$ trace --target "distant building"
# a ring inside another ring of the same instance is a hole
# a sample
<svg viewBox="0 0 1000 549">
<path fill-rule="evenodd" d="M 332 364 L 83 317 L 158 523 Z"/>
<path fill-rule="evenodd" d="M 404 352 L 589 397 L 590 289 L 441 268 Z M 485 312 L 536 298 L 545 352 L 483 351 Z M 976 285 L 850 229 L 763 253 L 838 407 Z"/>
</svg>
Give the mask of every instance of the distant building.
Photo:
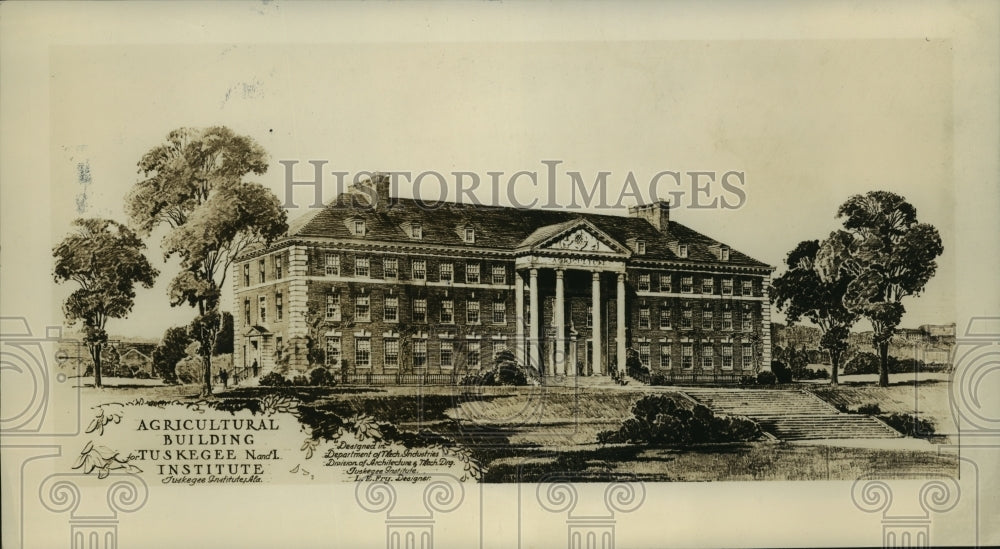
<svg viewBox="0 0 1000 549">
<path fill-rule="evenodd" d="M 440 202 L 428 204 L 389 196 L 388 177 L 376 176 L 374 184 L 350 192 L 292 222 L 288 234 L 271 245 L 244 253 L 234 264 L 235 367 L 247 367 L 256 362 L 262 374 L 282 362 L 295 371 L 309 368 L 309 339 L 323 348 L 326 364 L 345 376 L 435 375 L 442 380 L 491 367 L 497 352 L 508 349 L 543 376 L 605 375 L 614 363 L 623 368 L 628 347 L 653 371 L 738 376 L 770 365 L 770 312 L 767 295 L 772 267 L 671 220 L 666 202 L 630 208 L 628 217 L 555 210 L 525 209 Z M 358 201 L 369 196 L 378 198 L 359 207 Z"/>
</svg>

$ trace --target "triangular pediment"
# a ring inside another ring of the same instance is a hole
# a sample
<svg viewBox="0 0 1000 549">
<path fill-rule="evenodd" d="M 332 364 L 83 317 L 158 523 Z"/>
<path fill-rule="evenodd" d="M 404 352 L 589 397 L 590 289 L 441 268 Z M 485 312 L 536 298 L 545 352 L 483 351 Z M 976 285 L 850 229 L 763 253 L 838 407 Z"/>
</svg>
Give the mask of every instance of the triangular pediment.
<svg viewBox="0 0 1000 549">
<path fill-rule="evenodd" d="M 599 253 L 612 254 L 628 254 L 628 249 L 585 219 L 579 219 L 559 224 L 543 227 L 537 230 L 522 243 L 522 247 L 526 247 L 537 251 Z"/>
</svg>

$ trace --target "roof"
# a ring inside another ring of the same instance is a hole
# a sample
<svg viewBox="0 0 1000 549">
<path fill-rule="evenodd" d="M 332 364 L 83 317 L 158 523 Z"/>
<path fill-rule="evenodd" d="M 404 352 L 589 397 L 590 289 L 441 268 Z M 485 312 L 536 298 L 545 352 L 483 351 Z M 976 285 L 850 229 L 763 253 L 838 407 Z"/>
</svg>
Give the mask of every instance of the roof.
<svg viewBox="0 0 1000 549">
<path fill-rule="evenodd" d="M 666 232 L 661 232 L 644 218 L 560 210 L 532 209 L 446 202 L 425 202 L 404 198 L 392 198 L 389 206 L 375 209 L 357 207 L 349 193 L 343 193 L 320 209 L 314 209 L 292 221 L 286 238 L 310 238 L 357 239 L 348 226 L 347 219 L 365 219 L 366 229 L 365 241 L 411 241 L 403 226 L 407 223 L 419 223 L 423 229 L 420 243 L 458 247 L 514 250 L 528 245 L 541 243 L 571 228 L 583 219 L 622 245 L 631 239 L 646 241 L 646 253 L 641 260 L 673 260 L 696 263 L 720 263 L 713 248 L 724 244 L 672 220 Z M 732 248 L 727 264 L 759 268 L 770 268 L 770 266 Z M 459 228 L 469 226 L 476 230 L 475 243 L 465 243 Z M 673 251 L 678 243 L 688 245 L 688 258 L 681 258 Z"/>
</svg>

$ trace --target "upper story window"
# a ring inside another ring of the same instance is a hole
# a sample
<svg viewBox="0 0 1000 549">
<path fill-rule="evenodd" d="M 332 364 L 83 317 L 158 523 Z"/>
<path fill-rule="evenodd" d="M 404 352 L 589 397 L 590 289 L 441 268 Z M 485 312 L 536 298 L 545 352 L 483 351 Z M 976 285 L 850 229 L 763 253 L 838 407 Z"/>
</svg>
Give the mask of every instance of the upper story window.
<svg viewBox="0 0 1000 549">
<path fill-rule="evenodd" d="M 463 232 L 464 232 L 464 236 L 463 240 L 467 243 L 475 243 L 475 230 L 470 227 L 466 227 Z"/>
<path fill-rule="evenodd" d="M 672 292 L 672 276 L 667 273 L 661 273 L 659 277 L 659 286 L 661 292 Z"/>
<path fill-rule="evenodd" d="M 466 304 L 466 308 L 467 318 L 466 320 L 467 324 L 480 324 L 480 303 L 477 301 L 468 301 Z"/>
<path fill-rule="evenodd" d="M 339 321 L 341 320 L 340 298 L 340 294 L 329 294 L 326 298 L 326 320 Z"/>
<path fill-rule="evenodd" d="M 258 300 L 259 302 L 259 319 L 262 323 L 266 322 L 267 312 L 267 300 L 265 296 L 259 296 Z"/>
<path fill-rule="evenodd" d="M 353 234 L 356 236 L 364 236 L 366 233 L 366 224 L 364 220 L 357 219 L 353 221 Z"/>
<path fill-rule="evenodd" d="M 355 275 L 359 277 L 370 277 L 370 261 L 368 257 L 360 258 L 360 257 L 356 259 L 355 266 Z"/>
<path fill-rule="evenodd" d="M 265 282 L 265 261 L 264 259 L 260 259 L 258 263 L 259 265 L 259 283 L 261 283 Z"/>
<path fill-rule="evenodd" d="M 275 298 L 275 312 L 276 320 L 280 321 L 283 317 L 283 298 L 282 293 L 278 292 Z"/>
<path fill-rule="evenodd" d="M 646 242 L 643 240 L 637 240 L 636 243 L 636 253 L 639 255 L 644 255 L 646 252 Z"/>
<path fill-rule="evenodd" d="M 275 278 L 278 279 L 282 278 L 283 272 L 283 264 L 281 255 L 274 255 L 274 264 Z"/>
<path fill-rule="evenodd" d="M 325 274 L 329 276 L 340 276 L 340 258 L 339 254 L 333 253 L 326 253 L 325 260 Z"/>
<path fill-rule="evenodd" d="M 364 296 L 357 296 L 355 303 L 355 320 L 361 322 L 370 322 L 370 297 L 366 295 Z"/>
<path fill-rule="evenodd" d="M 492 271 L 492 280 L 493 284 L 499 284 L 503 285 L 506 284 L 506 271 L 505 267 L 501 265 L 502 266 L 493 266 Z"/>
<path fill-rule="evenodd" d="M 722 246 L 720 249 L 720 260 L 723 261 L 729 261 L 730 257 L 730 248 L 726 246 Z"/>
<path fill-rule="evenodd" d="M 678 256 L 681 258 L 687 258 L 688 256 L 688 246 L 685 244 L 680 244 L 678 247 Z"/>
<path fill-rule="evenodd" d="M 398 321 L 398 297 L 386 297 L 384 302 L 383 313 L 384 320 L 387 322 L 394 322 Z"/>
<path fill-rule="evenodd" d="M 647 273 L 642 273 L 644 274 L 639 274 L 638 279 L 637 287 L 638 291 L 650 291 L 650 279 L 651 275 Z"/>
<path fill-rule="evenodd" d="M 451 300 L 444 300 L 441 302 L 440 317 L 440 322 L 443 324 L 450 324 L 454 323 L 454 302 Z"/>
<path fill-rule="evenodd" d="M 418 223 L 410 224 L 410 238 L 417 239 L 422 239 L 423 233 L 422 229 L 422 225 Z"/>
<path fill-rule="evenodd" d="M 426 280 L 426 261 L 421 259 L 414 259 L 411 266 L 412 268 L 411 278 L 414 280 Z"/>
<path fill-rule="evenodd" d="M 243 265 L 243 283 L 244 287 L 249 286 L 250 284 L 250 266 L 248 262 Z"/>
<path fill-rule="evenodd" d="M 681 277 L 681 293 L 693 293 L 693 277 L 689 276 Z"/>
<path fill-rule="evenodd" d="M 466 263 L 466 283 L 474 283 L 476 284 L 480 282 L 480 263 Z"/>
<path fill-rule="evenodd" d="M 442 282 L 453 282 L 453 265 L 450 263 L 441 263 L 439 267 L 439 280 Z"/>
<path fill-rule="evenodd" d="M 753 294 L 753 284 L 752 280 L 743 280 L 742 283 L 742 294 L 748 296 Z"/>
<path fill-rule="evenodd" d="M 506 304 L 502 301 L 493 301 L 493 324 L 506 324 Z"/>
<path fill-rule="evenodd" d="M 387 258 L 383 260 L 384 278 L 389 279 L 394 279 L 398 278 L 398 260 L 395 258 Z"/>
<path fill-rule="evenodd" d="M 427 303 L 426 299 L 421 298 L 413 300 L 412 319 L 415 322 L 426 322 Z"/>
<path fill-rule="evenodd" d="M 244 321 L 245 325 L 250 325 L 251 321 L 251 305 L 249 299 L 244 299 Z"/>
<path fill-rule="evenodd" d="M 714 279 L 711 277 L 706 277 L 702 279 L 702 293 L 706 294 L 710 294 L 714 293 Z"/>
<path fill-rule="evenodd" d="M 722 295 L 733 295 L 733 280 L 730 278 L 726 278 L 722 280 Z"/>
</svg>

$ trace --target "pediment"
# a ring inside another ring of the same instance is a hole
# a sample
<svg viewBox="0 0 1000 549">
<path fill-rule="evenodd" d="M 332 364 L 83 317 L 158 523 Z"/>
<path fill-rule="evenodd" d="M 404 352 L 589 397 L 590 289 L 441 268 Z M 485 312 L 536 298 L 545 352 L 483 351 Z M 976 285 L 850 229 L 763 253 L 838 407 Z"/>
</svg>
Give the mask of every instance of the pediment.
<svg viewBox="0 0 1000 549">
<path fill-rule="evenodd" d="M 579 228 L 554 240 L 545 245 L 540 247 L 540 249 L 551 250 L 570 251 L 607 252 L 612 253 L 616 251 L 610 246 L 593 233 L 583 228 Z"/>
<path fill-rule="evenodd" d="M 539 251 L 617 254 L 629 254 L 629 249 L 615 240 L 585 219 L 577 219 L 569 222 L 543 227 L 537 230 L 522 243 L 522 247 Z"/>
</svg>

